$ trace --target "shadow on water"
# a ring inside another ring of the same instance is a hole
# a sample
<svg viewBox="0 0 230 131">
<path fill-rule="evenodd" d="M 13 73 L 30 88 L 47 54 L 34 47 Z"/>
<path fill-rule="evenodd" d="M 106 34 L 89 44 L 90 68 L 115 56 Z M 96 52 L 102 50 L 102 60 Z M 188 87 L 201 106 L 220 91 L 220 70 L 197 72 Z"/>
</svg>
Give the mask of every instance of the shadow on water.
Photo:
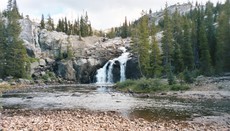
<svg viewBox="0 0 230 131">
<path fill-rule="evenodd" d="M 191 113 L 188 112 L 190 111 L 182 110 L 178 111 L 178 110 L 162 108 L 145 108 L 143 109 L 134 109 L 131 113 L 130 111 L 130 116 L 128 117 L 133 118 L 142 118 L 149 121 L 166 120 L 173 120 L 171 119 L 178 120 L 189 120 L 187 119 L 191 118 Z"/>
<path fill-rule="evenodd" d="M 145 119 L 149 121 L 153 121 L 162 119 L 165 120 L 189 120 L 195 117 L 208 116 L 217 116 L 223 113 L 227 113 L 230 114 L 230 100 L 202 100 L 180 99 L 169 97 L 138 98 L 131 95 L 118 92 L 109 87 L 101 86 L 103 87 L 96 87 L 92 86 L 88 87 L 80 86 L 82 87 L 61 87 L 39 88 L 34 88 L 16 91 L 7 92 L 3 93 L 0 101 L 3 109 L 85 109 L 99 111 L 115 111 L 119 112 L 124 115 L 131 118 L 141 118 Z"/>
</svg>

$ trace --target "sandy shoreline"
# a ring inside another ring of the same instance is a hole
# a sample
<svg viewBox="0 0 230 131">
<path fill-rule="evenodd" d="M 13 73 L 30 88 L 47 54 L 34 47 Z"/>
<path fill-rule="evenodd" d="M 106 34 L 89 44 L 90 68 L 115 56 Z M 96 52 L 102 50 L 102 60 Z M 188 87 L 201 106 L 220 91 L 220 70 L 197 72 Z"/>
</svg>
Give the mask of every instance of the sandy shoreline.
<svg viewBox="0 0 230 131">
<path fill-rule="evenodd" d="M 207 130 L 230 131 L 230 125 L 220 125 L 216 123 L 200 123 L 185 121 L 181 122 L 172 120 L 170 121 L 157 121 L 149 122 L 141 118 L 137 119 L 132 119 L 126 118 L 115 112 L 95 112 L 83 110 L 2 110 L 0 117 L 0 130 L 6 131 L 11 130 L 68 130 L 87 131 L 85 130 L 100 131 L 106 130 L 113 131 L 121 130 L 134 131 L 149 131 L 156 130 L 160 131 L 169 130 Z"/>
</svg>

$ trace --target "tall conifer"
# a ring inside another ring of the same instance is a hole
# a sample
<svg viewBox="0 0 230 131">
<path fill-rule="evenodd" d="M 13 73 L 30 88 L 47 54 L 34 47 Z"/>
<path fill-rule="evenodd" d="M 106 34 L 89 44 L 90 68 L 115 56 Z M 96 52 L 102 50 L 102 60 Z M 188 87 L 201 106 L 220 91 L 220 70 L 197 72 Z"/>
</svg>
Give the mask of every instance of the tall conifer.
<svg viewBox="0 0 230 131">
<path fill-rule="evenodd" d="M 167 3 L 164 11 L 164 23 L 163 32 L 164 30 L 163 34 L 162 43 L 163 59 L 163 62 L 166 73 L 171 72 L 171 66 L 173 50 L 173 38 L 172 31 L 171 20 L 169 16 L 169 13 L 167 7 Z"/>
</svg>

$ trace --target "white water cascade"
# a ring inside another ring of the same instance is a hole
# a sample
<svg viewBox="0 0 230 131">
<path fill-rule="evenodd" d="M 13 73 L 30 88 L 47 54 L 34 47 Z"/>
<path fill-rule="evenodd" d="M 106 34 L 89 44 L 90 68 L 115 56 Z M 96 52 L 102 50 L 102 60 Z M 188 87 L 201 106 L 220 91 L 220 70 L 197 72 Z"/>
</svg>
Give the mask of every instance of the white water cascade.
<svg viewBox="0 0 230 131">
<path fill-rule="evenodd" d="M 97 73 L 96 78 L 97 82 L 95 83 L 100 84 L 109 84 L 114 82 L 113 79 L 113 75 L 112 70 L 113 72 L 113 67 L 116 61 L 118 61 L 120 65 L 120 80 L 121 82 L 126 80 L 125 72 L 126 68 L 126 64 L 129 59 L 129 55 L 130 53 L 126 51 L 125 47 L 120 47 L 122 48 L 118 48 L 124 52 L 117 58 L 113 58 L 115 59 L 110 60 L 101 68 L 97 70 Z"/>
</svg>

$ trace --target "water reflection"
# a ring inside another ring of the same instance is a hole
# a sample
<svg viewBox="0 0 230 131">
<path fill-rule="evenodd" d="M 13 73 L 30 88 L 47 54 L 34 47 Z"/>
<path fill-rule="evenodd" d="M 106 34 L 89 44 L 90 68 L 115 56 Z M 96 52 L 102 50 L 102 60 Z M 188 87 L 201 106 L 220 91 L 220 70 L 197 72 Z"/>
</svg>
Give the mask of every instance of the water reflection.
<svg viewBox="0 0 230 131">
<path fill-rule="evenodd" d="M 79 87 L 63 87 L 41 88 L 36 88 L 17 91 L 8 92 L 2 94 L 1 103 L 4 109 L 19 109 L 23 108 L 32 109 L 80 109 L 86 109 L 98 111 L 116 111 L 121 113 L 125 116 L 132 118 L 143 118 L 150 121 L 162 119 L 169 120 L 171 119 L 182 120 L 190 119 L 192 117 L 196 114 L 196 116 L 209 115 L 214 115 L 222 113 L 230 113 L 230 102 L 226 100 L 221 100 L 217 101 L 212 100 L 203 102 L 199 101 L 184 100 L 171 98 L 138 98 L 131 96 L 133 95 L 118 92 L 109 87 L 101 86 L 103 87 L 96 87 L 92 86 L 86 87 L 83 86 Z"/>
</svg>

